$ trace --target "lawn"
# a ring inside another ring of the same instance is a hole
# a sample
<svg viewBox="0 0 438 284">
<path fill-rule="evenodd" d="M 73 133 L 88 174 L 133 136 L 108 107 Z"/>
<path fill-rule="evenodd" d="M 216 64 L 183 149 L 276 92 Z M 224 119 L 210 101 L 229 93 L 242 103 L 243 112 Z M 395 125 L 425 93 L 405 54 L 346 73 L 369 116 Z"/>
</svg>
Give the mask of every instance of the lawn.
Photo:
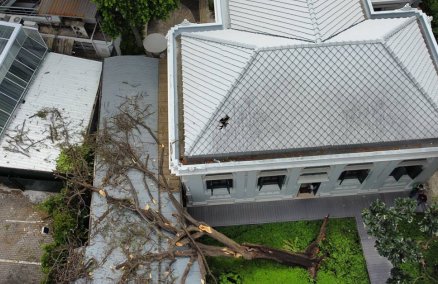
<svg viewBox="0 0 438 284">
<path fill-rule="evenodd" d="M 317 283 L 370 283 L 354 218 L 345 218 L 343 219 L 330 219 L 327 229 L 327 237 L 322 246 L 322 252 L 326 257 L 318 273 Z M 250 261 L 220 257 L 208 258 L 209 266 L 219 283 L 294 283 L 311 283 L 307 270 L 299 267 L 289 267 L 269 261 L 261 260 Z M 225 227 L 220 227 L 216 229 L 240 243 L 246 242 L 265 245 L 297 252 L 305 249 L 317 235 L 321 226 L 322 221 L 306 221 L 288 222 L 257 225 L 249 225 Z M 214 240 L 206 238 L 201 241 L 207 244 L 219 245 Z"/>
</svg>

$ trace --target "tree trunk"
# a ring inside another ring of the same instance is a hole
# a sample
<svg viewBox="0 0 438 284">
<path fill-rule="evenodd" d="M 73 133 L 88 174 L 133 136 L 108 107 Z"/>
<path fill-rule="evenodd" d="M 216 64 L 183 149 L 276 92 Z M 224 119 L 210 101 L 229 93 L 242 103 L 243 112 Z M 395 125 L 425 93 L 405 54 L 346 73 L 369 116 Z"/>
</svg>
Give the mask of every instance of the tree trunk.
<svg viewBox="0 0 438 284">
<path fill-rule="evenodd" d="M 289 266 L 298 266 L 306 268 L 312 278 L 315 278 L 323 257 L 318 257 L 320 243 L 325 239 L 326 233 L 326 228 L 329 220 L 329 216 L 326 216 L 321 226 L 319 233 L 313 242 L 308 246 L 304 252 L 300 253 L 294 253 L 283 250 L 255 244 L 238 244 L 233 240 L 212 228 L 200 224 L 198 228 L 212 238 L 222 243 L 226 247 L 211 246 L 196 242 L 197 245 L 204 255 L 212 257 L 221 256 L 227 257 L 242 258 L 247 260 L 260 259 L 270 260 Z"/>
<path fill-rule="evenodd" d="M 131 26 L 131 29 L 135 38 L 136 43 L 137 47 L 143 48 L 143 43 L 141 35 L 137 27 Z"/>
<path fill-rule="evenodd" d="M 300 253 L 293 253 L 286 251 L 265 246 L 252 244 L 245 244 L 241 245 L 241 249 L 244 251 L 243 254 L 236 253 L 228 248 L 224 247 L 211 246 L 197 243 L 199 247 L 206 256 L 214 257 L 221 256 L 226 257 L 243 258 L 247 260 L 262 259 L 270 260 L 289 266 L 300 266 L 309 269 L 318 265 L 321 259 L 315 257 L 313 258 L 308 255 Z"/>
</svg>

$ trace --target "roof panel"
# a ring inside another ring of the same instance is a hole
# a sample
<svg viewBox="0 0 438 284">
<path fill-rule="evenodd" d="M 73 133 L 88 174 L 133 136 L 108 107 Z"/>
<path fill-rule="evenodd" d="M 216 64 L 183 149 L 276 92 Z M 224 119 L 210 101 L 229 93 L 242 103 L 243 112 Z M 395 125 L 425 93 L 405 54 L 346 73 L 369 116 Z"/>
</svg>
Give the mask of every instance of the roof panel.
<svg viewBox="0 0 438 284">
<path fill-rule="evenodd" d="M 194 147 L 185 149 L 188 156 L 259 152 L 290 149 L 298 149 L 329 146 L 336 146 L 422 139 L 438 137 L 438 112 L 409 78 L 401 67 L 381 43 L 325 46 L 302 48 L 295 48 L 260 51 L 234 89 L 215 113 L 211 122 Z M 229 125 L 221 130 L 217 127 L 220 119 L 226 115 L 230 116 Z M 358 64 L 359 57 L 367 57 L 363 64 Z M 308 71 L 303 75 L 303 69 Z"/>
<path fill-rule="evenodd" d="M 59 147 L 48 138 L 49 134 L 47 122 L 34 115 L 44 108 L 56 108 L 62 110 L 63 117 L 67 122 L 71 131 L 72 144 L 82 141 L 82 133 L 86 128 L 91 118 L 92 110 L 99 85 L 102 63 L 95 61 L 82 59 L 54 53 L 49 53 L 39 69 L 33 82 L 29 87 L 24 104 L 20 104 L 12 117 L 9 125 L 0 141 L 0 167 L 47 172 L 52 172 L 56 166 L 56 160 L 60 151 Z M 38 143 L 29 149 L 28 156 L 4 149 L 14 147 L 8 137 L 17 135 L 17 130 L 24 126 L 28 131 L 26 139 L 27 143 L 41 141 L 45 143 Z"/>
<path fill-rule="evenodd" d="M 184 124 L 187 129 L 191 129 L 190 134 L 186 138 L 185 144 L 190 146 L 208 122 L 211 116 L 220 103 L 224 98 L 230 88 L 248 62 L 254 50 L 190 37 L 184 35 L 181 40 L 182 44 L 182 58 L 183 66 L 182 70 L 183 78 L 184 114 Z M 198 109 L 198 111 L 192 111 L 193 108 Z"/>
<path fill-rule="evenodd" d="M 387 45 L 394 54 L 400 60 L 401 64 L 405 66 L 412 77 L 424 90 L 427 95 L 438 105 L 438 77 L 437 68 L 434 64 L 431 57 L 421 32 L 416 18 L 413 18 L 387 40 Z M 416 52 L 414 57 L 412 51 Z"/>
<path fill-rule="evenodd" d="M 38 13 L 41 15 L 53 15 L 78 18 L 93 19 L 95 18 L 97 11 L 96 4 L 89 0 L 42 0 L 38 8 Z"/>
<path fill-rule="evenodd" d="M 268 34 L 290 38 L 301 39 L 315 42 L 324 40 L 364 20 L 365 16 L 361 7 L 361 0 L 311 0 L 307 1 L 301 0 L 293 0 L 289 1 L 279 0 L 264 1 L 258 0 L 228 0 L 228 5 L 231 25 L 231 29 L 243 30 L 258 33 Z"/>
</svg>

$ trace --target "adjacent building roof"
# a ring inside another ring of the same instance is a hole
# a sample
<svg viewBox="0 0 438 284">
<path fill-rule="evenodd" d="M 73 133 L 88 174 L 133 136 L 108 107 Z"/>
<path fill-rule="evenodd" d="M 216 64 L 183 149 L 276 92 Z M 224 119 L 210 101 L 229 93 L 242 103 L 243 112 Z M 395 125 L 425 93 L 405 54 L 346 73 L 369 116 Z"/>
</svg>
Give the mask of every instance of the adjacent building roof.
<svg viewBox="0 0 438 284">
<path fill-rule="evenodd" d="M 135 215 L 110 206 L 104 198 L 96 193 L 92 194 L 90 224 L 90 236 L 89 245 L 86 249 L 86 261 L 93 259 L 99 264 L 92 272 L 91 283 L 119 283 L 123 274 L 123 270 L 114 268 L 127 259 L 126 251 L 130 249 L 151 252 L 166 249 L 167 241 L 158 241 L 158 237 L 147 222 L 139 221 Z M 101 128 L 120 112 L 120 106 L 130 100 L 139 97 L 141 103 L 150 107 L 151 114 L 148 118 L 147 124 L 153 132 L 157 132 L 158 122 L 158 59 L 141 56 L 119 56 L 105 59 L 102 82 L 102 93 L 99 124 Z M 158 205 L 150 197 L 144 187 L 143 175 L 139 171 L 132 170 L 127 173 L 135 189 L 141 207 L 149 206 L 161 212 L 168 220 L 174 220 L 173 214 L 176 210 L 165 192 L 160 192 L 155 183 L 146 178 L 149 190 L 155 200 L 160 200 Z M 152 136 L 145 130 L 140 128 L 138 135 L 132 135 L 134 151 L 144 152 L 144 158 L 148 160 L 151 171 L 158 173 L 157 161 L 158 157 L 158 146 Z M 151 264 L 150 282 L 157 283 L 171 274 L 175 277 L 175 283 L 183 274 L 189 258 L 178 258 L 171 266 L 172 271 L 168 271 L 169 263 L 165 261 Z M 115 188 L 107 186 L 105 190 L 110 196 L 118 198 L 132 198 L 130 191 L 119 187 Z M 106 173 L 103 163 L 97 161 L 94 183 L 95 187 L 101 187 Z M 195 262 L 187 278 L 187 283 L 201 283 L 199 265 Z M 137 232 L 143 234 L 144 238 L 128 239 L 128 230 L 132 233 Z M 124 243 L 129 241 L 129 249 L 124 249 Z M 146 272 L 139 268 L 138 272 Z"/>
<path fill-rule="evenodd" d="M 332 1 L 296 1 L 288 2 L 274 1 L 269 7 L 256 0 L 239 1 L 229 0 L 231 29 L 214 31 L 186 33 L 182 35 L 182 67 L 184 118 L 184 157 L 206 156 L 210 157 L 248 153 L 268 153 L 272 151 L 297 150 L 358 145 L 378 145 L 438 138 L 438 82 L 437 63 L 432 59 L 431 50 L 434 46 L 427 43 L 423 35 L 424 31 L 416 16 L 395 18 L 365 19 L 361 5 L 362 1 L 339 1 L 332 5 Z M 313 6 L 312 14 L 317 24 L 313 26 L 314 38 L 286 34 L 272 28 L 284 23 L 299 25 L 305 16 L 294 17 L 298 8 Z M 268 31 L 235 24 L 249 20 L 253 27 L 263 21 L 263 27 L 270 27 Z M 322 6 L 327 15 L 335 15 L 338 9 L 344 9 L 341 16 L 331 18 L 315 11 Z M 253 17 L 245 16 L 245 6 L 248 13 L 267 11 L 268 23 L 261 14 Z M 347 19 L 356 14 L 363 15 L 341 23 L 332 25 L 338 18 Z M 279 8 L 282 12 L 269 16 L 269 11 Z M 240 6 L 239 14 L 232 12 Z"/>
<path fill-rule="evenodd" d="M 97 5 L 90 0 L 42 0 L 38 8 L 38 13 L 41 15 L 54 15 L 68 17 L 90 19 L 94 19 L 96 15 L 97 11 Z"/>
<path fill-rule="evenodd" d="M 61 152 L 57 144 L 61 142 L 54 137 L 52 126 L 50 111 L 55 110 L 59 111 L 69 130 L 71 143 L 80 143 L 82 139 L 82 133 L 87 130 L 91 119 L 94 104 L 99 86 L 102 63 L 54 53 L 48 53 L 38 70 L 33 81 L 29 87 L 26 95 L 14 114 L 8 127 L 0 141 L 0 167 L 43 172 L 51 172 L 56 169 L 56 160 Z"/>
</svg>

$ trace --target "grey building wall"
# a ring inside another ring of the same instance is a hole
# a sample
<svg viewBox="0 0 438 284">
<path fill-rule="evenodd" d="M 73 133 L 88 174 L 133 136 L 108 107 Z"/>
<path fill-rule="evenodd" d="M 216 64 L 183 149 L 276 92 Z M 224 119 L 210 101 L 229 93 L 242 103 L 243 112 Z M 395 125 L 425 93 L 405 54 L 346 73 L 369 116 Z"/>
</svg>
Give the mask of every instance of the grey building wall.
<svg viewBox="0 0 438 284">
<path fill-rule="evenodd" d="M 361 164 L 348 164 L 326 165 L 320 167 L 306 168 L 299 168 L 291 166 L 280 171 L 254 171 L 238 172 L 216 175 L 204 175 L 182 176 L 182 181 L 185 186 L 188 206 L 242 202 L 249 202 L 301 198 L 310 198 L 326 196 L 359 194 L 384 191 L 395 191 L 410 190 L 417 183 L 425 183 L 438 168 L 438 158 L 428 158 L 426 159 L 383 161 Z M 397 168 L 402 166 L 422 166 L 422 171 L 413 179 L 405 173 L 398 181 L 390 174 Z M 259 188 L 258 181 L 261 176 L 280 175 L 286 175 L 281 188 L 277 185 L 265 185 Z M 370 170 L 363 183 L 355 178 L 340 180 L 342 173 L 348 170 Z M 229 190 L 224 187 L 211 190 L 207 188 L 207 180 L 233 179 L 233 185 Z M 316 194 L 299 194 L 300 186 L 305 184 L 321 182 Z"/>
</svg>

